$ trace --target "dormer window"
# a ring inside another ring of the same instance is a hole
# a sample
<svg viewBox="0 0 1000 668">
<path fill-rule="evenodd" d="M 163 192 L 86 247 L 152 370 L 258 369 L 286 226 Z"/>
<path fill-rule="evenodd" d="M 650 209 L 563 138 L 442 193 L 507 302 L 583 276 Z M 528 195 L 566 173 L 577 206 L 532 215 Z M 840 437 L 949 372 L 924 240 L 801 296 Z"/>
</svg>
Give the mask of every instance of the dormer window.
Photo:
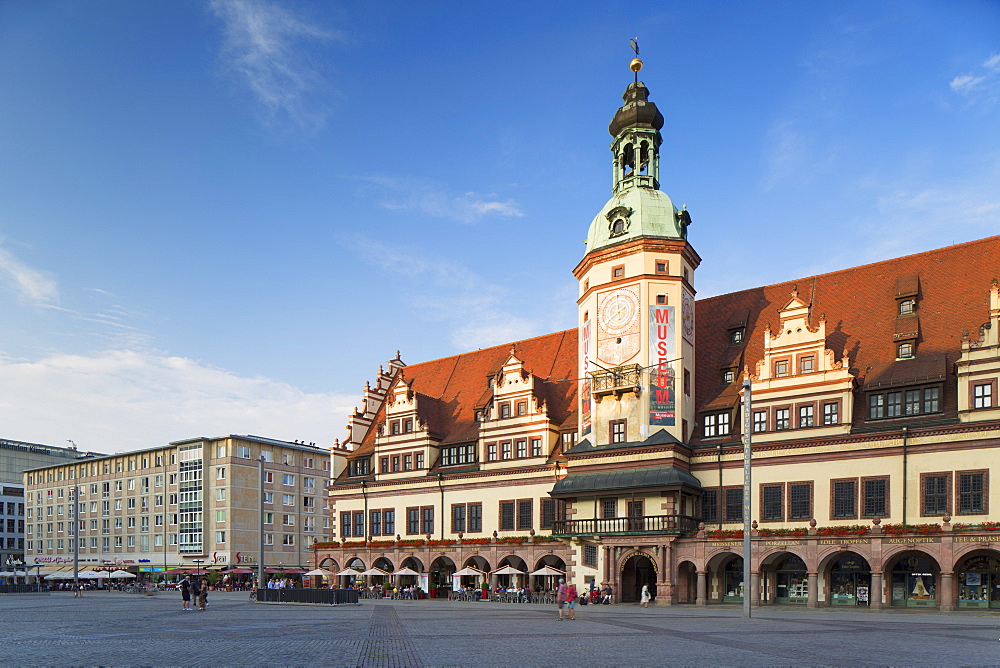
<svg viewBox="0 0 1000 668">
<path fill-rule="evenodd" d="M 733 345 L 742 344 L 744 337 L 744 329 L 735 329 L 730 331 L 730 344 Z"/>
<path fill-rule="evenodd" d="M 625 223 L 624 219 L 619 218 L 614 220 L 612 224 L 611 233 L 612 236 L 618 236 L 624 234 L 625 230 Z"/>
<path fill-rule="evenodd" d="M 915 348 L 913 342 L 902 342 L 897 345 L 897 359 L 901 360 L 914 358 L 915 354 Z"/>
<path fill-rule="evenodd" d="M 475 413 L 475 422 L 479 423 L 483 421 L 483 411 L 481 410 L 476 410 Z"/>
<path fill-rule="evenodd" d="M 723 371 L 723 379 L 722 377 L 723 384 L 729 385 L 735 382 L 736 372 L 732 369 L 727 369 Z"/>
<path fill-rule="evenodd" d="M 908 315 L 914 313 L 916 307 L 914 299 L 904 299 L 898 303 L 898 311 L 899 315 Z"/>
</svg>

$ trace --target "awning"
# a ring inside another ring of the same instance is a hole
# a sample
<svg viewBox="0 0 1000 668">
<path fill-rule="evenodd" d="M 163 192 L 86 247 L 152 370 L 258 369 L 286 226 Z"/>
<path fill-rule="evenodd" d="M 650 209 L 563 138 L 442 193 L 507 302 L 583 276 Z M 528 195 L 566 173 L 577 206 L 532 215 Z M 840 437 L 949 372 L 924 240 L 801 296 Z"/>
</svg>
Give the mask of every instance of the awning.
<svg viewBox="0 0 1000 668">
<path fill-rule="evenodd" d="M 701 491 L 702 485 L 690 472 L 671 466 L 618 470 L 602 472 L 570 474 L 555 484 L 550 496 L 573 496 L 591 493 L 599 493 L 611 490 L 654 489 L 686 487 Z"/>
<path fill-rule="evenodd" d="M 530 575 L 535 576 L 563 576 L 566 574 L 564 572 L 547 565 L 540 569 L 530 573 Z"/>
</svg>

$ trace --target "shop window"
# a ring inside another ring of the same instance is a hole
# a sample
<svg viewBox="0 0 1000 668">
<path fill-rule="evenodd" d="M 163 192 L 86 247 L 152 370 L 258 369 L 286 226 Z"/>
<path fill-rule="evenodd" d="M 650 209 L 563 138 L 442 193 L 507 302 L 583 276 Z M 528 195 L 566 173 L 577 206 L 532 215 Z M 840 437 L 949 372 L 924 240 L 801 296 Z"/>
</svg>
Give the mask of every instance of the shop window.
<svg viewBox="0 0 1000 668">
<path fill-rule="evenodd" d="M 831 481 L 832 487 L 832 518 L 837 519 L 851 519 L 857 517 L 857 481 L 853 479 L 848 480 L 837 480 Z"/>
<path fill-rule="evenodd" d="M 786 430 L 790 428 L 789 409 L 785 408 L 775 409 L 775 430 Z"/>
<path fill-rule="evenodd" d="M 743 487 L 736 488 L 725 488 L 725 522 L 743 522 Z"/>
<path fill-rule="evenodd" d="M 926 516 L 941 516 L 949 514 L 950 478 L 950 473 L 926 473 L 921 475 L 921 515 Z"/>
<path fill-rule="evenodd" d="M 958 514 L 986 514 L 986 483 L 988 472 L 984 471 L 957 472 L 957 487 L 958 497 L 957 502 Z"/>
<path fill-rule="evenodd" d="M 888 517 L 888 494 L 889 476 L 882 477 L 862 478 L 862 498 L 861 502 L 862 510 L 862 518 Z"/>
<path fill-rule="evenodd" d="M 901 557 L 893 567 L 891 573 L 890 602 L 891 606 L 931 606 L 935 604 L 936 580 L 934 573 L 935 567 L 929 559 L 917 556 Z"/>
<path fill-rule="evenodd" d="M 774 485 L 761 485 L 761 518 L 765 521 L 784 521 L 784 515 L 783 500 L 784 492 L 783 485 L 778 484 Z"/>
<path fill-rule="evenodd" d="M 626 442 L 626 420 L 622 419 L 623 420 L 614 420 L 609 422 L 610 438 L 610 443 L 622 443 Z"/>
<path fill-rule="evenodd" d="M 804 520 L 811 519 L 813 514 L 812 512 L 813 486 L 812 482 L 799 482 L 795 483 L 788 483 L 789 507 L 789 520 Z"/>
</svg>

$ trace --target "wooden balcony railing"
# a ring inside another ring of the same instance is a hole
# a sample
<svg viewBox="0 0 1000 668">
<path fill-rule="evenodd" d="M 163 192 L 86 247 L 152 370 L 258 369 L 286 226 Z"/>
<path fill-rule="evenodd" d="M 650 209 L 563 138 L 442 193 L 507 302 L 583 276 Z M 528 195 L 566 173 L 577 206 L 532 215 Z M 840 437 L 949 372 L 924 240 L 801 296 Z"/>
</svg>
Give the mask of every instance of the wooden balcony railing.
<svg viewBox="0 0 1000 668">
<path fill-rule="evenodd" d="M 677 515 L 664 515 L 662 516 L 626 517 L 616 518 L 568 520 L 556 520 L 553 524 L 552 535 L 559 536 L 630 534 L 681 533 L 696 531 L 699 521 L 696 517 Z"/>
</svg>

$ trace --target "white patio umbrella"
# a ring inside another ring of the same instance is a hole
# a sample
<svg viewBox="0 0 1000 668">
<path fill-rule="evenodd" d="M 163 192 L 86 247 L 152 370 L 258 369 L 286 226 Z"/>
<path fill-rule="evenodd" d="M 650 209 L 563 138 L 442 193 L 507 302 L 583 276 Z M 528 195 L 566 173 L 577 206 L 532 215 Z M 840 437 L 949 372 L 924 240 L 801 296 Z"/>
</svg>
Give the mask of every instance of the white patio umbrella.
<svg viewBox="0 0 1000 668">
<path fill-rule="evenodd" d="M 496 575 L 524 575 L 526 571 L 522 571 L 511 566 L 507 565 L 497 570 L 491 572 L 491 574 Z"/>
<path fill-rule="evenodd" d="M 392 575 L 397 576 L 403 575 L 406 576 L 416 576 L 420 574 L 409 567 L 404 567 L 392 573 Z"/>
<path fill-rule="evenodd" d="M 361 572 L 351 568 L 346 568 L 334 574 L 336 576 L 349 576 L 353 577 L 361 574 Z"/>
<path fill-rule="evenodd" d="M 73 574 L 70 572 L 55 572 L 57 573 L 44 574 L 41 576 L 47 580 L 54 580 L 73 579 Z"/>
<path fill-rule="evenodd" d="M 566 574 L 564 572 L 546 565 L 540 569 L 530 573 L 530 575 L 535 576 L 563 576 Z"/>
<path fill-rule="evenodd" d="M 336 574 L 326 569 L 322 568 L 318 568 L 303 574 L 306 576 L 322 576 L 326 577 L 331 576 L 335 576 Z"/>
<path fill-rule="evenodd" d="M 373 567 L 361 573 L 361 575 L 368 576 L 374 576 L 378 575 L 383 576 L 388 576 L 389 574 L 388 572 L 378 568 Z"/>
<path fill-rule="evenodd" d="M 137 576 L 127 571 L 121 570 L 117 570 L 108 574 L 107 577 L 117 579 L 135 578 Z"/>
<path fill-rule="evenodd" d="M 461 570 L 455 572 L 454 576 L 483 576 L 486 574 L 484 572 L 470 567 L 466 567 Z"/>
<path fill-rule="evenodd" d="M 100 572 L 92 570 L 84 570 L 79 572 L 78 577 L 85 579 L 105 579 L 109 577 L 108 572 Z M 69 573 L 69 579 L 72 579 L 73 577 L 72 573 Z"/>
</svg>

